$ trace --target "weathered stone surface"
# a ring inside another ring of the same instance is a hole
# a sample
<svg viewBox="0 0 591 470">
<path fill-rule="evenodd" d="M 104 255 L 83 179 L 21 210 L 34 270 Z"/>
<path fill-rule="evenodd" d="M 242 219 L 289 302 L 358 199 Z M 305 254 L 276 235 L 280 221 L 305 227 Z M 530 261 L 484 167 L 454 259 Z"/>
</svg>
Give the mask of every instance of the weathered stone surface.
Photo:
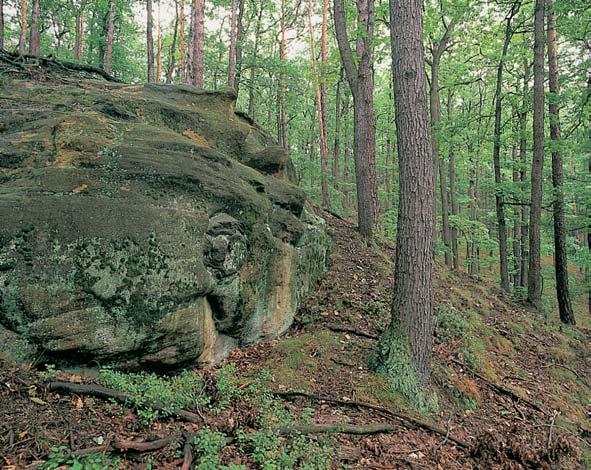
<svg viewBox="0 0 591 470">
<path fill-rule="evenodd" d="M 0 324 L 58 360 L 80 363 L 91 360 L 128 366 L 162 367 L 219 360 L 230 348 L 276 336 L 288 327 L 303 296 L 313 287 L 326 262 L 329 245 L 323 222 L 306 207 L 305 195 L 289 182 L 294 172 L 290 160 L 274 142 L 250 120 L 234 112 L 234 96 L 228 92 L 200 92 L 188 86 L 124 85 L 93 81 L 38 82 L 13 79 L 2 81 L 0 130 Z"/>
</svg>

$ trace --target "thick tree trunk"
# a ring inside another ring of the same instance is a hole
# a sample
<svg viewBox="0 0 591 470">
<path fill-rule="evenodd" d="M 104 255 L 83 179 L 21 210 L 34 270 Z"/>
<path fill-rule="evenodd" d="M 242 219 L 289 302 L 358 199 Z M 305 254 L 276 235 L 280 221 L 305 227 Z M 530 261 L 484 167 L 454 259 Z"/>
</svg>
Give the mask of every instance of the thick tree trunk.
<svg viewBox="0 0 591 470">
<path fill-rule="evenodd" d="M 112 61 L 114 42 L 114 33 L 115 11 L 115 0 L 110 0 L 109 3 L 108 28 L 107 29 L 107 43 L 105 55 L 104 68 L 105 72 L 112 74 Z"/>
<path fill-rule="evenodd" d="M 153 17 L 152 0 L 147 0 L 147 63 L 147 77 L 148 83 L 154 82 L 154 55 L 153 32 Z"/>
<path fill-rule="evenodd" d="M 544 35 L 545 0 L 535 0 L 534 35 L 534 106 L 533 129 L 534 138 L 531 177 L 531 202 L 530 217 L 528 287 L 528 300 L 537 310 L 542 311 L 542 285 L 541 262 L 541 211 L 543 188 L 544 140 Z"/>
<path fill-rule="evenodd" d="M 560 318 L 563 323 L 572 325 L 576 323 L 570 299 L 567 252 L 566 243 L 566 226 L 563 187 L 564 179 L 562 154 L 559 148 L 561 137 L 559 97 L 560 92 L 557 47 L 556 16 L 554 10 L 554 0 L 547 0 L 548 18 L 548 41 L 549 89 L 551 96 L 549 100 L 550 128 L 552 144 L 552 178 L 554 193 L 553 209 L 554 229 L 554 259 L 556 279 L 556 287 Z"/>
<path fill-rule="evenodd" d="M 29 54 L 33 56 L 40 56 L 40 37 L 39 30 L 40 8 L 40 0 L 34 0 L 32 5 L 31 18 L 30 28 L 29 49 Z"/>
<path fill-rule="evenodd" d="M 231 9 L 230 39 L 229 52 L 228 79 L 228 87 L 236 89 L 236 74 L 237 52 L 238 17 L 239 0 L 232 0 Z"/>
<path fill-rule="evenodd" d="M 179 0 L 179 67 L 180 83 L 187 83 L 187 76 L 186 45 L 185 37 L 186 27 L 185 4 L 185 0 Z"/>
<path fill-rule="evenodd" d="M 494 98 L 495 102 L 495 119 L 493 153 L 493 160 L 495 184 L 495 199 L 499 248 L 500 276 L 500 288 L 506 291 L 510 291 L 510 287 L 508 263 L 507 228 L 505 215 L 504 198 L 502 192 L 502 179 L 500 154 L 501 146 L 501 135 L 502 131 L 501 127 L 502 111 L 502 87 L 504 66 L 508 49 L 513 33 L 511 22 L 519 8 L 519 3 L 515 3 L 512 8 L 506 19 L 506 24 L 503 48 L 497 69 L 496 86 Z"/>
<path fill-rule="evenodd" d="M 200 88 L 204 88 L 204 52 L 205 30 L 204 20 L 205 12 L 205 0 L 193 0 L 193 15 L 192 48 L 193 52 L 192 57 L 192 82 L 195 87 Z"/>
<path fill-rule="evenodd" d="M 28 25 L 28 5 L 27 0 L 21 0 L 20 5 L 20 31 L 18 48 L 18 52 L 20 55 L 24 55 L 26 50 L 26 37 Z"/>
<path fill-rule="evenodd" d="M 373 38 L 375 10 L 374 0 L 357 0 L 357 7 L 358 16 L 357 21 L 358 29 L 365 33 L 358 35 L 356 42 L 357 64 L 350 47 L 346 26 L 345 10 L 343 0 L 334 0 L 334 16 L 336 36 L 343 66 L 353 96 L 354 108 L 354 151 L 357 197 L 357 214 L 359 231 L 366 238 L 371 238 L 375 230 L 379 230 L 380 212 L 377 186 L 375 152 L 375 115 L 373 107 L 373 49 L 372 42 Z"/>
<path fill-rule="evenodd" d="M 310 41 L 311 58 L 312 72 L 314 76 L 315 84 L 315 98 L 319 136 L 320 157 L 321 167 L 321 179 L 322 205 L 324 209 L 328 209 L 330 205 L 328 182 L 328 145 L 326 132 L 327 128 L 325 123 L 326 115 L 326 83 L 322 90 L 322 85 L 317 81 L 322 81 L 317 67 L 315 42 L 313 24 L 312 20 L 314 14 L 312 0 L 308 0 L 308 22 Z M 323 24 L 323 29 L 322 60 L 326 62 L 326 33 L 325 24 Z M 323 21 L 326 21 L 327 17 L 323 15 Z"/>
<path fill-rule="evenodd" d="M 392 315 L 392 322 L 384 334 L 380 351 L 381 367 L 388 373 L 397 373 L 395 366 L 399 361 L 401 337 L 408 340 L 412 361 L 424 385 L 430 382 L 433 328 L 433 247 L 435 208 L 435 172 L 432 154 L 430 125 L 426 99 L 423 39 L 423 2 L 419 0 L 391 0 L 391 40 L 400 182 L 398 224 Z"/>
</svg>

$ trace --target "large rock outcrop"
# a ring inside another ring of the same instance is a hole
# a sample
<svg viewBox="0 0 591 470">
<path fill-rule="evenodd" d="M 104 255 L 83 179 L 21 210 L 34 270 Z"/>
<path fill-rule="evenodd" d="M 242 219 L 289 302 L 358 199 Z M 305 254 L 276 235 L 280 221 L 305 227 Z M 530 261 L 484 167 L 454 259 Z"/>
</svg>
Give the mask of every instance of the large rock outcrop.
<svg viewBox="0 0 591 470">
<path fill-rule="evenodd" d="M 163 367 L 218 360 L 230 348 L 277 336 L 289 326 L 300 302 L 324 268 L 330 243 L 322 222 L 307 206 L 304 193 L 291 183 L 294 168 L 285 153 L 248 118 L 235 112 L 232 92 L 203 92 L 187 86 L 128 85 L 89 80 L 38 81 L 13 78 L 1 82 L 0 123 L 0 325 L 46 351 L 46 357 L 79 364 L 91 360 L 131 367 Z"/>
</svg>

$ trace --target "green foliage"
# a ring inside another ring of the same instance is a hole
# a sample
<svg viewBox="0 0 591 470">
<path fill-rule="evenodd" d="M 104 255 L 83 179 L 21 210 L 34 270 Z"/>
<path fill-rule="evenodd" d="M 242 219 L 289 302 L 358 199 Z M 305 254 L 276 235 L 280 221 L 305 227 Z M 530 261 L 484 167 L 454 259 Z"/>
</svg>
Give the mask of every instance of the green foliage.
<svg viewBox="0 0 591 470">
<path fill-rule="evenodd" d="M 220 432 L 213 431 L 209 428 L 206 428 L 199 431 L 193 438 L 193 444 L 196 450 L 196 457 L 197 459 L 196 470 L 207 470 L 228 467 L 221 467 L 220 453 L 226 445 L 226 435 Z"/>
<path fill-rule="evenodd" d="M 240 386 L 236 366 L 232 364 L 228 364 L 221 368 L 216 375 L 216 399 L 214 404 L 211 405 L 214 412 L 218 413 L 227 407 L 228 405 L 237 401 L 244 395 L 244 391 L 238 387 Z"/>
<path fill-rule="evenodd" d="M 113 468 L 118 468 L 119 464 L 119 458 L 114 458 L 107 454 L 92 454 L 81 457 L 72 456 L 69 448 L 64 446 L 51 448 L 47 461 L 39 467 L 44 470 L 48 470 L 62 468 L 65 466 L 71 470 L 105 470 Z"/>
<path fill-rule="evenodd" d="M 439 304 L 436 308 L 434 318 L 434 331 L 435 341 L 442 343 L 457 339 L 465 340 L 467 336 L 469 328 L 468 321 L 454 308 L 446 304 Z"/>
<path fill-rule="evenodd" d="M 166 417 L 181 409 L 189 409 L 208 404 L 210 397 L 204 396 L 203 380 L 192 371 L 184 371 L 178 375 L 167 378 L 151 373 L 125 373 L 107 369 L 102 369 L 98 379 L 99 383 L 127 394 L 131 405 L 135 407 L 140 418 L 144 424 L 149 425 L 161 416 Z M 157 402 L 165 406 L 164 410 L 155 410 L 148 405 Z"/>
</svg>

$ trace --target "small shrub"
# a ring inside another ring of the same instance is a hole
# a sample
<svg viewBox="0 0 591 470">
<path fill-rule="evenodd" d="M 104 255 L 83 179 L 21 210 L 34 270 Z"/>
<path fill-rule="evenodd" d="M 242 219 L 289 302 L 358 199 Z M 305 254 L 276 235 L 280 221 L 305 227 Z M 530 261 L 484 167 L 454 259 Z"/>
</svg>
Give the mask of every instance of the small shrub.
<svg viewBox="0 0 591 470">
<path fill-rule="evenodd" d="M 71 451 L 67 446 L 52 447 L 50 453 L 46 462 L 39 467 L 43 470 L 49 470 L 67 467 L 71 470 L 105 470 L 119 467 L 119 458 L 114 458 L 105 454 L 92 454 L 82 457 L 71 456 Z"/>
</svg>

